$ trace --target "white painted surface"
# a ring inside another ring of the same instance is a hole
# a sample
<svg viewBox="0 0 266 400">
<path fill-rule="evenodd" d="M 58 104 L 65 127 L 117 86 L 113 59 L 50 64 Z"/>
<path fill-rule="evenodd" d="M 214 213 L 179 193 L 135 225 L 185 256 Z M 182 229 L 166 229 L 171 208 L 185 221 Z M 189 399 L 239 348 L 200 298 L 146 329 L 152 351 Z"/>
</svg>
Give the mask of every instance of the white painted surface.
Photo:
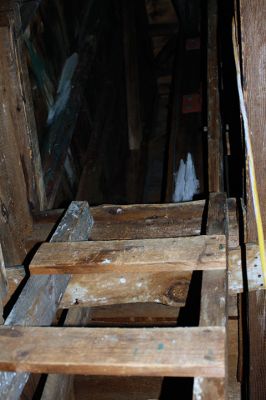
<svg viewBox="0 0 266 400">
<path fill-rule="evenodd" d="M 196 176 L 196 173 L 191 153 L 188 153 L 186 160 L 181 159 L 178 170 L 175 174 L 174 178 L 175 180 L 175 188 L 173 196 L 173 202 L 191 201 L 193 198 L 193 196 L 199 192 L 199 181 Z"/>
</svg>

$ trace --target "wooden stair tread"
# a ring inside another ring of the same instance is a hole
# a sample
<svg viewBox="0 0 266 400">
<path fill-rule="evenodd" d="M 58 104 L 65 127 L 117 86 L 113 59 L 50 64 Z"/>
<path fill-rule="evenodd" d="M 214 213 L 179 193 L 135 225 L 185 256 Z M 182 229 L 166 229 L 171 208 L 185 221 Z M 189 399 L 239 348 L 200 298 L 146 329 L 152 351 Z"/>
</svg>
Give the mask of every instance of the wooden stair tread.
<svg viewBox="0 0 266 400">
<path fill-rule="evenodd" d="M 226 269 L 225 235 L 213 235 L 211 236 L 204 236 L 180 238 L 111 241 L 58 243 L 45 243 L 39 248 L 32 261 L 30 267 L 31 274 L 62 274 L 66 273 L 77 274 L 96 272 L 98 273 L 111 271 L 120 273 L 135 272 L 171 272 L 214 269 Z"/>
<path fill-rule="evenodd" d="M 0 369 L 8 371 L 23 371 L 41 373 L 57 373 L 103 375 L 165 376 L 194 376 L 223 377 L 225 373 L 224 359 L 225 355 L 225 329 L 221 327 L 190 328 L 70 328 L 33 327 L 0 327 Z"/>
</svg>

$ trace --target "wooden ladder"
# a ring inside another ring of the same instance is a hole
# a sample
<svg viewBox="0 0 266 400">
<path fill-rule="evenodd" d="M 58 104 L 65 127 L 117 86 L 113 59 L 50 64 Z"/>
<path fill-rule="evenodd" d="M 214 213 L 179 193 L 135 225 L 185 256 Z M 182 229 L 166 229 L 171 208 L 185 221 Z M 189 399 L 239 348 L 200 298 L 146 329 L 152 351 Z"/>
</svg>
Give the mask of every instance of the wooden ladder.
<svg viewBox="0 0 266 400">
<path fill-rule="evenodd" d="M 95 207 L 92 213 L 86 202 L 72 202 L 49 242 L 42 244 L 29 264 L 30 276 L 9 316 L 0 330 L 0 370 L 5 371 L 0 373 L 1 399 L 18 399 L 30 373 L 49 373 L 42 399 L 66 398 L 73 378 L 72 374 L 94 375 L 194 377 L 194 399 L 224 399 L 226 387 L 227 295 L 227 246 L 226 242 L 227 222 L 226 195 L 217 193 L 210 195 L 209 202 L 197 201 L 188 203 L 153 205 L 109 206 Z M 138 328 L 134 327 L 119 328 L 115 327 L 85 327 L 90 316 L 91 307 L 127 303 L 158 303 L 178 309 L 186 305 L 186 300 L 193 271 L 202 271 L 201 303 L 199 325 L 191 327 L 172 327 L 166 326 Z M 63 327 L 51 327 L 58 309 L 69 309 Z M 203 223 L 206 212 L 208 217 L 206 228 Z"/>
</svg>

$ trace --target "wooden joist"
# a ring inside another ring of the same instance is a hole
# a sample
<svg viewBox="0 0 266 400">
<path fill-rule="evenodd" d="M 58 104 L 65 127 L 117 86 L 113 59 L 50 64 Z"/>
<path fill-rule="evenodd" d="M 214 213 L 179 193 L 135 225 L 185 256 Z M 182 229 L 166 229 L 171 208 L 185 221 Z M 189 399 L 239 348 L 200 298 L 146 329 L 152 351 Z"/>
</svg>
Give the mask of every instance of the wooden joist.
<svg viewBox="0 0 266 400">
<path fill-rule="evenodd" d="M 54 318 L 60 300 L 64 292 L 70 278 L 68 275 L 58 276 L 44 275 L 46 276 L 31 276 L 28 280 L 11 312 L 5 322 L 5 326 L 17 325 L 27 326 L 50 325 Z M 71 240 L 87 240 L 93 223 L 87 202 L 73 202 L 70 206 L 58 227 L 51 240 L 60 240 L 67 241 L 71 236 Z M 23 373 L 19 374 L 9 374 L 0 372 L 0 380 L 1 394 L 4 398 L 17 399 L 22 391 L 25 384 L 28 378 L 28 374 Z"/>
<path fill-rule="evenodd" d="M 200 373 L 202 376 L 221 377 L 225 376 L 224 361 L 225 343 L 224 339 L 225 333 L 224 328 L 219 327 L 195 328 L 144 328 L 140 329 L 128 328 L 93 328 L 89 329 L 77 328 L 4 327 L 0 329 L 0 343 L 1 347 L 0 360 L 0 369 L 10 371 L 24 371 L 42 373 L 61 373 L 103 375 L 186 376 L 184 377 L 194 376 Z"/>
<path fill-rule="evenodd" d="M 69 273 L 73 274 L 92 273 L 92 272 L 103 273 L 110 271 L 122 274 L 133 272 L 172 272 L 215 269 L 225 269 L 225 235 L 214 235 L 212 236 L 203 236 L 183 238 L 132 240 L 85 242 L 61 243 L 45 243 L 39 248 L 30 265 L 30 272 L 33 274 L 62 274 Z"/>
</svg>

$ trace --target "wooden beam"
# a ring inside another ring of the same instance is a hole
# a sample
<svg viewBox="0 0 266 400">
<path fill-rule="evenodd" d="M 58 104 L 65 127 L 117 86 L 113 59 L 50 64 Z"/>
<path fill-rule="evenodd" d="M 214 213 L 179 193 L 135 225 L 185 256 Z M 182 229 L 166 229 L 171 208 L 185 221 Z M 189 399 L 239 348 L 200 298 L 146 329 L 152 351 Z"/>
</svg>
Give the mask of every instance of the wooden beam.
<svg viewBox="0 0 266 400">
<path fill-rule="evenodd" d="M 206 202 L 204 200 L 174 204 L 143 204 L 121 205 L 103 205 L 89 208 L 95 222 L 92 229 L 90 239 L 94 241 L 105 240 L 163 238 L 200 235 L 202 227 L 203 214 Z M 55 223 L 62 217 L 63 210 L 53 210 L 40 213 L 34 213 L 34 219 L 33 232 L 28 238 L 29 247 L 38 242 L 46 241 L 47 237 L 55 227 Z"/>
<path fill-rule="evenodd" d="M 94 375 L 106 375 L 183 376 L 187 377 L 197 375 L 216 377 L 224 377 L 225 373 L 224 364 L 224 339 L 225 331 L 223 327 L 194 328 L 145 328 L 141 329 L 127 328 L 80 328 L 0 327 L 0 343 L 1 347 L 0 360 L 0 369 L 10 371 L 24 371 L 40 373 L 60 373 Z"/>
<path fill-rule="evenodd" d="M 12 33 L 9 27 L 4 27 L 0 26 L 0 51 L 1 55 L 0 62 L 0 155 L 1 162 L 0 175 L 0 194 L 1 200 L 0 237 L 3 248 L 4 258 L 7 265 L 14 265 L 22 263 L 26 255 L 24 239 L 27 234 L 29 234 L 32 228 L 32 219 L 30 213 L 27 195 L 27 188 L 24 174 L 23 173 L 23 159 L 21 158 L 19 138 L 22 138 L 26 134 L 21 123 L 21 118 L 22 96 L 20 91 L 18 94 L 18 83 L 16 79 L 16 61 L 13 46 Z"/>
<path fill-rule="evenodd" d="M 159 239 L 131 240 L 88 242 L 58 243 L 43 243 L 35 255 L 30 265 L 30 270 L 31 274 L 63 274 L 68 273 L 77 274 L 97 272 L 97 273 L 114 272 L 121 274 L 144 271 L 147 272 L 173 272 L 215 269 L 222 270 L 226 268 L 225 248 L 225 235 L 214 235 L 212 236 L 204 236 L 181 238 Z"/>
<path fill-rule="evenodd" d="M 93 307 L 105 305 L 132 303 L 159 303 L 172 306 L 181 307 L 185 305 L 187 295 L 191 278 L 191 272 L 179 272 L 175 273 L 171 272 L 147 273 L 141 271 L 137 273 L 129 273 L 125 275 L 111 272 L 107 272 L 103 274 L 97 272 L 87 275 L 73 275 L 60 304 L 61 308 Z"/>
<path fill-rule="evenodd" d="M 218 58 L 218 39 L 217 35 L 218 31 L 218 0 L 209 0 L 207 5 L 208 9 L 208 35 L 207 74 L 208 90 L 207 94 L 208 102 L 208 162 L 209 192 L 223 192 L 223 147 L 221 126 L 220 113 L 219 90 Z"/>
<path fill-rule="evenodd" d="M 266 193 L 265 186 L 266 152 L 265 145 L 266 133 L 265 129 L 266 115 L 266 94 L 265 63 L 266 51 L 265 47 L 266 27 L 265 23 L 266 13 L 265 1 L 261 0 L 255 0 L 251 3 L 246 0 L 240 0 L 240 17 L 243 73 L 244 87 L 244 94 L 248 116 L 249 126 L 253 150 L 255 169 L 263 223 L 264 235 L 266 235 Z M 248 301 L 249 307 L 248 315 L 249 331 L 249 359 L 250 363 L 249 368 L 249 393 L 246 395 L 251 399 L 261 400 L 265 398 L 266 388 L 266 339 L 265 335 L 266 303 L 266 290 L 259 292 L 250 293 Z M 247 218 L 246 225 L 248 242 L 257 242 L 256 224 L 252 201 L 251 190 L 247 172 Z"/>
<path fill-rule="evenodd" d="M 227 322 L 227 272 L 225 271 L 207 271 L 203 273 L 202 284 L 201 306 L 200 321 L 200 326 L 221 326 L 226 328 Z M 208 234 L 220 234 L 225 233 L 227 221 L 226 220 L 226 195 L 222 193 L 210 194 L 208 214 L 207 230 Z M 194 378 L 193 399 L 197 400 L 200 394 L 202 400 L 212 400 L 210 399 L 222 400 L 226 400 L 226 387 L 225 378 L 217 379 L 205 379 L 201 376 Z M 226 353 L 224 351 L 223 359 L 225 369 L 227 364 L 226 357 Z M 226 334 L 223 340 L 225 340 L 224 344 L 226 347 Z"/>
<path fill-rule="evenodd" d="M 54 276 L 46 275 L 44 276 L 34 276 L 29 278 L 11 312 L 5 322 L 5 326 L 12 325 L 32 326 L 41 325 L 50 325 L 53 320 L 60 300 L 68 283 L 70 275 L 60 276 Z M 73 202 L 70 206 L 50 241 L 84 240 L 88 239 L 93 222 L 87 202 Z M 9 374 L 2 372 L 0 374 L 0 381 L 1 393 L 4 398 L 18 398 L 27 380 L 29 375 L 24 373 L 20 374 Z"/>
<path fill-rule="evenodd" d="M 125 62 L 126 80 L 127 102 L 128 133 L 129 149 L 132 151 L 140 149 L 142 141 L 142 126 L 140 104 L 139 81 L 139 67 L 138 60 L 137 37 L 137 23 L 136 14 L 137 2 L 122 2 L 123 24 L 124 36 L 123 34 L 124 42 L 124 52 Z"/>
<path fill-rule="evenodd" d="M 180 308 L 163 305 L 158 303 L 131 303 L 129 304 L 118 304 L 110 306 L 94 307 L 90 308 L 90 313 L 89 320 L 86 326 L 109 327 L 126 326 L 130 327 L 135 326 L 149 326 L 176 327 Z M 84 310 L 84 308 L 79 308 L 76 310 Z"/>
</svg>

